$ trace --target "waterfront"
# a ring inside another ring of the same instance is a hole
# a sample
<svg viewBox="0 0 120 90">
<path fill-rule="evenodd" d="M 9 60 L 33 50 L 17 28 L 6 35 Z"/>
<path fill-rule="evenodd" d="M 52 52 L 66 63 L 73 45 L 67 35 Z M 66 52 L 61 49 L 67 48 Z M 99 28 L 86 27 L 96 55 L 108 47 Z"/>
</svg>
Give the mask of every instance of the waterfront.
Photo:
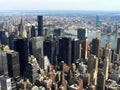
<svg viewBox="0 0 120 90">
<path fill-rule="evenodd" d="M 89 42 L 91 42 L 93 38 L 99 38 L 101 42 L 100 45 L 101 43 L 101 47 L 104 47 L 106 42 L 110 42 L 112 44 L 112 48 L 115 49 L 116 49 L 117 40 L 118 36 L 119 38 L 120 36 L 119 34 L 115 35 L 117 34 L 107 35 L 102 35 L 101 33 L 93 32 L 89 32 L 88 35 Z M 73 36 L 73 38 L 77 38 L 77 31 L 73 30 L 68 30 L 70 31 L 66 30 L 65 29 L 65 33 L 73 34 L 72 38 Z"/>
</svg>

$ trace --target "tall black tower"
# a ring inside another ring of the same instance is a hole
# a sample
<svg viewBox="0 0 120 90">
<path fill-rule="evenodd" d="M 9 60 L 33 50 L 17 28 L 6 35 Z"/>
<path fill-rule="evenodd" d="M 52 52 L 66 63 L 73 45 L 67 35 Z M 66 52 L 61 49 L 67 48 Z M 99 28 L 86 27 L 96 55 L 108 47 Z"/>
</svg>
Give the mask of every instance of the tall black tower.
<svg viewBox="0 0 120 90">
<path fill-rule="evenodd" d="M 43 36 L 43 16 L 38 16 L 37 20 L 38 18 L 38 36 Z"/>
<path fill-rule="evenodd" d="M 119 53 L 120 55 L 120 38 L 118 38 L 117 41 L 117 51 L 116 49 L 118 55 Z"/>
<path fill-rule="evenodd" d="M 72 44 L 71 53 L 71 57 L 72 63 L 76 63 L 76 60 L 79 59 L 80 49 L 80 40 L 76 39 L 74 39 L 73 41 L 72 39 Z"/>
<path fill-rule="evenodd" d="M 71 38 L 63 37 L 59 40 L 59 54 L 58 58 L 59 62 L 63 61 L 69 65 L 70 67 L 71 63 L 71 50 L 72 42 Z"/>
<path fill-rule="evenodd" d="M 44 54 L 46 57 L 47 55 L 49 59 L 51 64 L 54 65 L 55 65 L 56 61 L 55 63 L 56 53 L 56 46 L 54 45 L 56 45 L 55 41 L 51 40 L 45 40 L 43 44 L 44 48 Z"/>
<path fill-rule="evenodd" d="M 28 62 L 28 39 L 26 38 L 17 38 L 19 39 L 15 39 L 14 44 L 14 50 L 18 52 L 19 52 L 20 68 L 20 74 L 22 77 L 26 66 Z"/>
<path fill-rule="evenodd" d="M 7 51 L 7 55 L 8 69 L 8 75 L 11 77 L 16 77 L 20 76 L 20 72 L 19 61 L 19 56 L 18 52 L 12 51 Z"/>
<path fill-rule="evenodd" d="M 96 55 L 98 57 L 99 57 L 100 47 L 100 40 L 97 38 L 96 38 L 92 40 L 92 43 L 91 54 Z"/>
</svg>

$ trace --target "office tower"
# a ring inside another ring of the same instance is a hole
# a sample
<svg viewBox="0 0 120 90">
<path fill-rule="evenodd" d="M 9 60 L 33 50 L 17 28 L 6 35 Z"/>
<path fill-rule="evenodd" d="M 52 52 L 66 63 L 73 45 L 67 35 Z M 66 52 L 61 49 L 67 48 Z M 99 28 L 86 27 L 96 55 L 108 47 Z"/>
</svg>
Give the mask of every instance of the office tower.
<svg viewBox="0 0 120 90">
<path fill-rule="evenodd" d="M 71 49 L 72 43 L 71 38 L 63 37 L 59 39 L 59 54 L 58 58 L 59 62 L 63 61 L 69 65 L 70 67 L 71 63 Z"/>
<path fill-rule="evenodd" d="M 64 31 L 60 28 L 56 28 L 55 30 L 54 28 L 54 33 L 52 33 L 56 36 L 61 36 L 63 32 Z"/>
<path fill-rule="evenodd" d="M 0 43 L 4 45 L 8 45 L 9 44 L 8 33 L 9 32 L 4 31 L 0 31 Z"/>
<path fill-rule="evenodd" d="M 97 85 L 97 79 L 98 65 L 98 58 L 94 55 L 90 55 L 88 59 L 88 74 L 89 72 L 92 77 L 91 78 L 91 82 L 93 85 Z"/>
<path fill-rule="evenodd" d="M 7 50 L 7 55 L 8 69 L 8 73 L 9 77 L 16 77 L 20 76 L 20 71 L 19 60 L 19 56 L 18 52 L 12 51 L 14 50 L 9 50 L 8 52 Z"/>
<path fill-rule="evenodd" d="M 96 55 L 98 57 L 99 57 L 100 47 L 100 40 L 97 38 L 96 38 L 92 40 L 92 43 L 91 54 Z"/>
<path fill-rule="evenodd" d="M 82 53 L 81 57 L 84 59 L 87 59 L 88 57 L 88 38 L 86 37 L 82 43 L 81 41 L 82 45 Z"/>
<path fill-rule="evenodd" d="M 1 90 L 12 90 L 11 82 L 11 78 L 10 78 L 6 76 L 0 76 L 1 88 Z"/>
<path fill-rule="evenodd" d="M 108 79 L 108 75 L 109 65 L 110 62 L 108 57 L 106 57 L 103 63 L 104 67 L 103 65 L 103 69 L 106 81 Z"/>
<path fill-rule="evenodd" d="M 35 37 L 36 35 L 36 31 L 35 26 L 32 26 L 31 29 L 31 37 Z"/>
<path fill-rule="evenodd" d="M 87 37 L 87 29 L 83 28 L 79 28 L 78 30 L 77 28 L 77 38 L 82 41 L 86 38 L 84 37 Z"/>
<path fill-rule="evenodd" d="M 105 90 L 105 82 L 106 84 L 105 76 L 102 70 L 100 70 L 99 69 L 98 74 L 97 86 L 97 90 Z"/>
<path fill-rule="evenodd" d="M 14 42 L 14 38 L 16 37 L 15 34 L 16 33 L 11 33 L 9 36 L 9 46 L 12 51 L 14 48 L 14 44 L 13 46 Z"/>
<path fill-rule="evenodd" d="M 43 36 L 43 16 L 38 16 L 37 20 L 38 18 L 38 36 Z"/>
<path fill-rule="evenodd" d="M 71 60 L 72 62 L 70 63 L 77 63 L 75 62 L 79 59 L 80 47 L 80 41 L 77 39 L 73 39 L 72 42 L 71 55 Z"/>
<path fill-rule="evenodd" d="M 28 40 L 25 38 L 17 38 L 19 39 L 15 39 L 14 42 L 14 50 L 18 52 L 19 53 L 20 67 L 20 74 L 22 77 L 25 70 L 25 68 L 28 62 Z"/>
<path fill-rule="evenodd" d="M 6 52 L 1 51 L 0 54 L 0 75 L 8 75 L 8 70 L 7 61 L 7 57 Z"/>
<path fill-rule="evenodd" d="M 29 52 L 30 50 L 30 55 L 34 55 L 38 62 L 39 64 L 39 57 L 42 56 L 43 56 L 43 45 L 44 37 L 32 37 L 30 40 L 29 45 L 29 50 L 30 48 Z"/>
<path fill-rule="evenodd" d="M 22 16 L 20 23 L 18 27 L 19 32 L 19 36 L 22 37 L 28 38 L 27 37 L 27 30 L 26 32 L 25 27 L 23 22 L 23 18 Z"/>
<path fill-rule="evenodd" d="M 40 69 L 36 59 L 35 57 L 31 55 L 29 58 L 29 61 L 27 65 L 25 71 L 24 76 L 27 80 L 28 78 L 30 82 L 35 83 L 38 78 L 39 80 L 39 76 L 38 71 Z"/>
<path fill-rule="evenodd" d="M 99 26 L 100 22 L 99 20 L 99 16 L 96 16 L 96 27 Z"/>
<path fill-rule="evenodd" d="M 43 45 L 44 49 L 44 54 L 46 57 L 47 55 L 49 59 L 51 64 L 54 65 L 56 64 L 56 42 L 53 40 L 45 40 Z"/>
<path fill-rule="evenodd" d="M 104 55 L 105 59 L 107 56 L 110 62 L 111 62 L 112 53 L 111 48 L 111 43 L 106 43 L 105 47 L 105 51 Z"/>
<path fill-rule="evenodd" d="M 43 69 L 47 70 L 49 65 L 50 65 L 50 61 L 47 56 L 45 56 L 41 58 L 40 63 L 40 68 Z"/>
<path fill-rule="evenodd" d="M 46 27 L 45 32 L 45 36 L 49 35 L 48 34 L 48 29 Z"/>
<path fill-rule="evenodd" d="M 117 51 L 116 49 L 118 55 L 119 53 L 120 55 L 120 38 L 118 38 L 117 41 Z"/>
</svg>

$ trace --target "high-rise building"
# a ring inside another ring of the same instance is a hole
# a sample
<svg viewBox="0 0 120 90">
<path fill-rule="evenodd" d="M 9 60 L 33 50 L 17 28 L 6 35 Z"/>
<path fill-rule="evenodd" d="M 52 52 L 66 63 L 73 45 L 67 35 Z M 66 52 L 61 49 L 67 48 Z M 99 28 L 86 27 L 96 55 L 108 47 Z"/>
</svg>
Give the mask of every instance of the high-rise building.
<svg viewBox="0 0 120 90">
<path fill-rule="evenodd" d="M 97 90 L 105 90 L 105 76 L 102 70 L 100 70 L 99 69 L 98 74 L 97 86 Z"/>
<path fill-rule="evenodd" d="M 45 40 L 43 45 L 44 47 L 44 54 L 46 57 L 47 55 L 49 59 L 51 64 L 54 65 L 56 64 L 56 42 L 53 40 Z"/>
<path fill-rule="evenodd" d="M 38 16 L 37 20 L 38 18 L 38 36 L 43 36 L 43 16 Z"/>
<path fill-rule="evenodd" d="M 39 57 L 42 56 L 43 56 L 43 45 L 44 37 L 33 37 L 30 39 L 29 46 L 30 55 L 34 55 L 38 62 L 39 64 Z"/>
<path fill-rule="evenodd" d="M 12 90 L 11 82 L 11 78 L 10 78 L 6 76 L 0 76 L 1 88 L 1 90 Z"/>
<path fill-rule="evenodd" d="M 71 55 L 71 59 L 72 63 L 76 63 L 76 59 L 77 61 L 79 59 L 80 49 L 80 41 L 77 39 L 73 39 L 72 42 Z"/>
<path fill-rule="evenodd" d="M 99 16 L 96 16 L 96 26 L 99 26 L 100 22 L 99 20 Z"/>
<path fill-rule="evenodd" d="M 118 38 L 117 41 L 117 54 L 120 54 L 120 38 Z"/>
<path fill-rule="evenodd" d="M 7 57 L 6 52 L 2 52 L 4 51 L 0 52 L 0 75 L 8 75 L 8 70 L 7 61 Z"/>
<path fill-rule="evenodd" d="M 104 64 L 103 68 L 106 81 L 108 79 L 108 75 L 109 65 L 110 62 L 108 57 L 106 57 L 103 63 Z"/>
<path fill-rule="evenodd" d="M 16 77 L 20 76 L 20 71 L 19 60 L 19 56 L 18 52 L 12 51 L 14 50 L 9 50 L 8 52 L 7 50 L 7 55 L 8 69 L 8 73 L 9 77 Z"/>
<path fill-rule="evenodd" d="M 9 46 L 12 51 L 14 48 L 14 44 L 13 46 L 14 43 L 15 33 L 11 33 L 9 36 Z"/>
<path fill-rule="evenodd" d="M 91 78 L 91 82 L 93 85 L 97 85 L 97 80 L 98 66 L 98 58 L 94 55 L 90 55 L 88 59 L 88 74 L 89 72 L 92 77 Z"/>
<path fill-rule="evenodd" d="M 25 78 L 29 79 L 30 82 L 35 83 L 38 78 L 39 80 L 39 76 L 38 71 L 40 69 L 36 59 L 34 56 L 30 56 L 32 57 L 29 57 L 29 61 L 26 67 L 25 73 L 24 74 Z"/>
<path fill-rule="evenodd" d="M 19 53 L 20 67 L 20 74 L 22 77 L 25 70 L 25 68 L 28 62 L 28 42 L 27 38 L 17 38 L 19 39 L 15 39 L 14 42 L 14 50 L 18 52 Z"/>
<path fill-rule="evenodd" d="M 18 27 L 19 32 L 19 36 L 22 37 L 28 38 L 27 37 L 27 30 L 26 32 L 25 27 L 23 22 L 23 18 L 22 16 L 20 23 Z"/>
<path fill-rule="evenodd" d="M 86 37 L 82 43 L 81 41 L 82 45 L 82 53 L 81 57 L 84 59 L 88 59 L 88 38 Z"/>
<path fill-rule="evenodd" d="M 61 28 L 57 28 L 55 29 L 54 30 L 54 35 L 59 36 L 61 36 L 63 31 Z"/>
<path fill-rule="evenodd" d="M 87 38 L 87 29 L 83 28 L 79 28 L 78 30 L 77 28 L 77 38 L 81 40 L 82 42 L 85 38 L 86 36 Z"/>
<path fill-rule="evenodd" d="M 31 29 L 31 37 L 35 37 L 36 35 L 36 31 L 35 26 L 32 26 Z"/>
<path fill-rule="evenodd" d="M 97 38 L 96 38 L 92 40 L 92 43 L 91 54 L 96 55 L 98 57 L 99 57 L 100 47 L 100 40 Z"/>
<path fill-rule="evenodd" d="M 71 63 L 71 50 L 72 42 L 71 38 L 63 37 L 59 39 L 59 54 L 58 58 L 59 62 L 63 61 L 69 65 L 70 67 Z"/>
<path fill-rule="evenodd" d="M 9 40 L 7 34 L 9 32 L 4 31 L 0 31 L 0 43 L 4 45 L 8 45 L 9 44 Z"/>
</svg>

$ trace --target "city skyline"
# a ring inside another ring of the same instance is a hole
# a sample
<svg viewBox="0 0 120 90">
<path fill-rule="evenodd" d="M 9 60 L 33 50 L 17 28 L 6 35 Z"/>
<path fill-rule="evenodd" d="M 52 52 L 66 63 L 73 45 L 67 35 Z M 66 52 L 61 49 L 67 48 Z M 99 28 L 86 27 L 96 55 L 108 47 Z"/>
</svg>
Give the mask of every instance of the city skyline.
<svg viewBox="0 0 120 90">
<path fill-rule="evenodd" d="M 0 4 L 0 11 L 9 10 L 97 10 L 102 11 L 100 10 L 105 11 L 120 11 L 119 5 L 120 1 L 118 0 L 98 0 L 100 1 L 96 0 L 73 0 L 75 1 L 71 0 L 43 0 L 45 1 L 41 0 L 2 0 Z"/>
</svg>

